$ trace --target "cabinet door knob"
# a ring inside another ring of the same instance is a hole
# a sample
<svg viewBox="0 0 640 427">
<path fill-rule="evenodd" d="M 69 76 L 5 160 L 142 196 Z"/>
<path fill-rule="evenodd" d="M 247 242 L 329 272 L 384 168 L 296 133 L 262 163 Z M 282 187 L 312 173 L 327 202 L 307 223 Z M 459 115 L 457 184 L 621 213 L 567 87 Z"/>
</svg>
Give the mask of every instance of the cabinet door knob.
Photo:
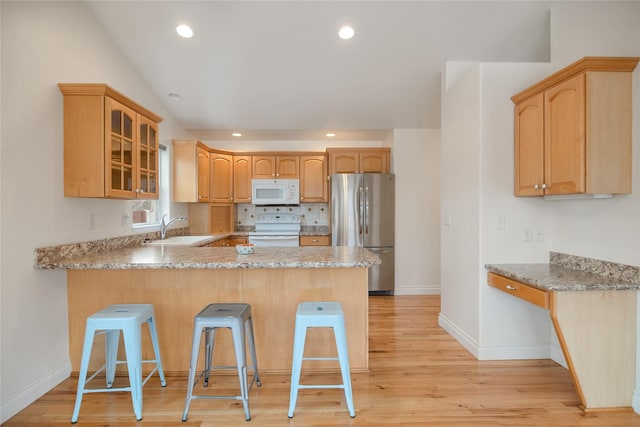
<svg viewBox="0 0 640 427">
<path fill-rule="evenodd" d="M 517 287 L 513 286 L 509 284 L 506 284 L 506 289 L 513 291 L 517 291 Z"/>
<path fill-rule="evenodd" d="M 542 189 L 546 189 L 550 188 L 550 185 L 544 184 L 542 184 Z"/>
<path fill-rule="evenodd" d="M 534 189 L 539 189 L 540 188 L 539 184 L 535 184 L 534 187 Z"/>
</svg>

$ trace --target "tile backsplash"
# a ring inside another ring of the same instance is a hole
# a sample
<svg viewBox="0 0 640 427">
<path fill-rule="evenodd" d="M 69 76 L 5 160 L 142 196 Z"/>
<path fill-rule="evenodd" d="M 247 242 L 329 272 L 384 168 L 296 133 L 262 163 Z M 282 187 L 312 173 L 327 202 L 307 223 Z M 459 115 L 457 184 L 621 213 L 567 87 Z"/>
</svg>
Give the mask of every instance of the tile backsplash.
<svg viewBox="0 0 640 427">
<path fill-rule="evenodd" d="M 262 213 L 273 213 L 282 212 L 299 214 L 301 218 L 301 226 L 328 226 L 329 222 L 328 203 L 304 203 L 297 206 L 257 206 L 249 204 L 236 204 L 236 227 L 254 227 L 256 216 Z"/>
</svg>

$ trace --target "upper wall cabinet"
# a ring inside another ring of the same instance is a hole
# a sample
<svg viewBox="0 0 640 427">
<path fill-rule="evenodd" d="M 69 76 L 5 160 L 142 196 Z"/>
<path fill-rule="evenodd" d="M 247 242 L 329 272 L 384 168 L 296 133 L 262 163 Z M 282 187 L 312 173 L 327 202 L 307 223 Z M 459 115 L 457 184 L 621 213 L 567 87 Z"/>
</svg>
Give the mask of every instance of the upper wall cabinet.
<svg viewBox="0 0 640 427">
<path fill-rule="evenodd" d="M 252 197 L 252 188 L 251 184 L 252 174 L 252 157 L 249 155 L 233 155 L 233 181 L 234 203 L 251 203 Z"/>
<path fill-rule="evenodd" d="M 172 155 L 172 200 L 175 202 L 200 202 L 204 203 L 209 202 L 210 196 L 210 157 L 209 148 L 205 145 L 198 141 L 190 140 L 173 140 Z"/>
<path fill-rule="evenodd" d="M 233 157 L 232 153 L 213 150 L 209 153 L 210 165 L 210 202 L 215 203 L 228 203 L 233 201 Z"/>
<path fill-rule="evenodd" d="M 632 100 L 631 73 L 635 68 L 640 58 L 586 57 L 512 97 L 515 107 L 515 176 L 514 195 L 519 196 L 531 196 L 581 194 L 611 194 L 631 192 L 631 130 L 632 126 L 631 105 Z"/>
<path fill-rule="evenodd" d="M 327 148 L 327 152 L 329 156 L 329 164 L 330 174 L 341 173 L 389 173 L 390 169 L 390 148 L 384 148 Z"/>
<path fill-rule="evenodd" d="M 77 84 L 59 83 L 64 100 L 64 197 L 87 197 L 133 199 L 139 198 L 158 199 L 158 125 L 163 119 L 104 84 Z"/>
<path fill-rule="evenodd" d="M 299 156 L 295 155 L 252 155 L 252 174 L 254 179 L 268 179 L 272 178 L 283 179 L 292 179 L 299 178 Z"/>
<path fill-rule="evenodd" d="M 328 188 L 327 163 L 325 154 L 317 155 L 300 155 L 300 201 L 308 203 L 315 202 L 328 202 Z"/>
</svg>

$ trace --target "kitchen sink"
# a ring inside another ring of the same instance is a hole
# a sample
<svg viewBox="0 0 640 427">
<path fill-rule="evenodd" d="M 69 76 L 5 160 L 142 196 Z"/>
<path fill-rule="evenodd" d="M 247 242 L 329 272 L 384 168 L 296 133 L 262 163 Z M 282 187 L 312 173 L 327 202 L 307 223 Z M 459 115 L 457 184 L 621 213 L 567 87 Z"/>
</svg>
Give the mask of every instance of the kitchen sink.
<svg viewBox="0 0 640 427">
<path fill-rule="evenodd" d="M 212 240 L 212 236 L 175 236 L 160 240 L 155 240 L 144 243 L 147 245 L 170 245 L 195 246 L 199 246 L 204 244 Z"/>
</svg>

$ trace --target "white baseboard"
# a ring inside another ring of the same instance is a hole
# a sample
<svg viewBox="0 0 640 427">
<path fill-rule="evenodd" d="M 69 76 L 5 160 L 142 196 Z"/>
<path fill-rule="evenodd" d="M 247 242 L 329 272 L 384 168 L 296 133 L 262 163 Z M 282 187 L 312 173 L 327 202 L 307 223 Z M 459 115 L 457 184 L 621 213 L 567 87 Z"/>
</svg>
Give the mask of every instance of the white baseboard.
<svg viewBox="0 0 640 427">
<path fill-rule="evenodd" d="M 23 390 L 5 402 L 3 401 L 0 410 L 0 423 L 3 423 L 12 417 L 52 389 L 70 376 L 71 372 L 71 365 L 69 360 L 67 363 L 44 377 L 29 385 Z"/>
<path fill-rule="evenodd" d="M 548 345 L 536 346 L 500 346 L 496 347 L 486 346 L 481 346 L 474 340 L 452 322 L 440 313 L 438 320 L 439 325 L 475 357 L 479 360 L 512 360 L 535 359 L 550 359 L 550 349 Z"/>
<path fill-rule="evenodd" d="M 394 295 L 440 295 L 440 287 L 422 287 L 414 286 L 416 287 L 408 286 L 396 286 L 394 290 Z"/>
<path fill-rule="evenodd" d="M 537 359 L 550 359 L 550 352 L 548 344 L 541 346 L 498 346 L 492 347 L 488 346 L 480 347 L 478 360 L 514 360 Z"/>
<path fill-rule="evenodd" d="M 636 413 L 640 414 L 640 390 L 636 389 L 635 389 L 632 396 L 632 405 L 633 409 Z"/>
<path fill-rule="evenodd" d="M 479 352 L 479 348 L 477 343 L 467 335 L 453 323 L 440 313 L 438 319 L 438 324 L 457 341 L 475 357 L 478 358 Z"/>
</svg>

